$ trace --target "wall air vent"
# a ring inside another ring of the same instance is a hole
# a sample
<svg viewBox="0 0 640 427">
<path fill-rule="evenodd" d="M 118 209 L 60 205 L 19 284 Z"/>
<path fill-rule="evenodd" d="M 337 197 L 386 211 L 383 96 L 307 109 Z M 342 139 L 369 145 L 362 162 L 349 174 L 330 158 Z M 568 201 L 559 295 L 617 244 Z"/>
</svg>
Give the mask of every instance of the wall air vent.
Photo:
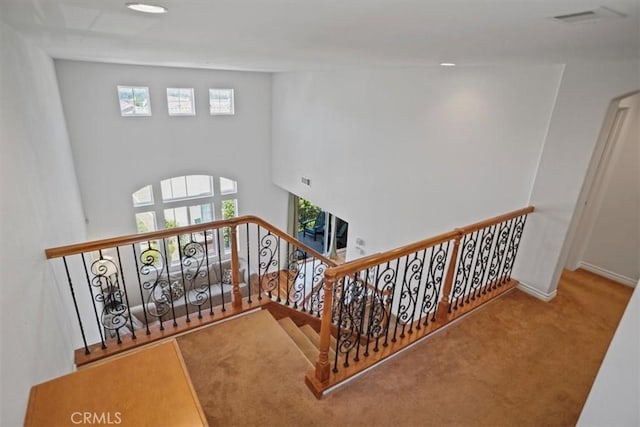
<svg viewBox="0 0 640 427">
<path fill-rule="evenodd" d="M 575 24 L 600 21 L 604 20 L 617 19 L 626 17 L 625 14 L 606 7 L 601 7 L 597 9 L 573 13 L 554 16 L 551 18 L 558 22 L 569 24 Z"/>
</svg>

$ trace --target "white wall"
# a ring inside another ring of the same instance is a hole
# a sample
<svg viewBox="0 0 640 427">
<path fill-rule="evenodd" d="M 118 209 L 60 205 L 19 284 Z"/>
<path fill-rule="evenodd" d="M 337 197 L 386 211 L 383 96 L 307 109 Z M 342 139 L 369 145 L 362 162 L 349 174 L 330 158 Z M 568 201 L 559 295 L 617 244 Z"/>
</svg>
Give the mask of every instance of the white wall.
<svg viewBox="0 0 640 427">
<path fill-rule="evenodd" d="M 26 42 L 9 27 L 0 21 L 0 57 L 2 62 L 0 78 L 0 210 L 2 217 L 0 228 L 3 243 L 0 247 L 1 319 L 1 377 L 0 426 L 22 426 L 30 386 L 69 372 L 73 366 L 75 324 L 66 281 L 57 281 L 52 263 L 45 260 L 44 251 L 46 247 L 85 239 L 83 216 L 65 123 L 52 61 L 46 54 Z"/>
<path fill-rule="evenodd" d="M 599 427 L 604 426 L 631 427 L 640 425 L 640 370 L 640 285 L 637 285 L 620 322 L 593 385 L 577 423 L 578 427 Z"/>
<path fill-rule="evenodd" d="M 514 276 L 536 290 L 541 297 L 554 297 L 560 275 L 565 264 L 577 222 L 572 219 L 580 216 L 585 194 L 581 191 L 608 106 L 613 99 L 640 88 L 640 63 L 636 61 L 622 62 L 576 63 L 567 64 L 564 71 L 558 97 L 533 186 L 530 203 L 536 207 L 536 212 L 527 223 L 518 258 L 528 260 L 519 263 Z"/>
<path fill-rule="evenodd" d="M 582 262 L 588 268 L 631 286 L 635 286 L 640 277 L 640 94 L 620 101 L 619 108 L 627 108 L 624 122 L 621 127 L 609 162 L 599 188 L 601 195 L 600 200 L 591 200 L 590 206 L 595 212 L 592 226 L 588 233 Z"/>
<path fill-rule="evenodd" d="M 503 66 L 284 73 L 274 76 L 273 147 L 273 179 L 276 184 L 321 206 L 349 222 L 348 259 L 360 256 L 355 250 L 355 238 L 365 239 L 365 253 L 370 254 L 424 238 L 527 205 L 541 149 L 546 133 L 562 72 L 562 66 L 536 66 Z M 301 183 L 301 175 L 312 179 L 310 188 Z"/>
<path fill-rule="evenodd" d="M 284 229 L 286 225 L 287 193 L 271 183 L 271 75 L 266 73 L 233 72 L 66 61 L 58 60 L 56 66 L 88 228 L 89 239 L 109 237 L 136 232 L 131 193 L 143 186 L 173 176 L 196 173 L 228 177 L 237 180 L 240 193 L 238 199 L 240 214 L 256 214 Z M 116 90 L 118 84 L 148 86 L 150 90 L 152 117 L 121 117 Z M 192 117 L 169 117 L 167 112 L 166 87 L 195 87 L 197 115 Z M 235 116 L 209 116 L 208 91 L 209 87 L 230 87 L 235 89 L 236 111 Z"/>
</svg>

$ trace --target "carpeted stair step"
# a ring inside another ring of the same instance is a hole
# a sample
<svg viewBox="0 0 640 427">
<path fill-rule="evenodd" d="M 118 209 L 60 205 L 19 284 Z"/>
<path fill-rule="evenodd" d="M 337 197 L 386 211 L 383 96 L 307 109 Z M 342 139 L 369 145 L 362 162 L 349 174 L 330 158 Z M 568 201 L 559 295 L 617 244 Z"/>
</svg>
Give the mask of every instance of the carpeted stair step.
<svg viewBox="0 0 640 427">
<path fill-rule="evenodd" d="M 320 340 L 320 336 L 310 325 L 306 324 L 307 325 L 300 326 L 299 328 L 304 334 L 313 344 L 319 351 Z M 333 361 L 335 357 L 335 350 L 334 352 L 336 339 L 332 336 L 329 338 L 331 339 L 329 351 L 329 360 Z"/>
<path fill-rule="evenodd" d="M 307 337 L 289 317 L 285 317 L 278 320 L 280 325 L 291 338 L 300 350 L 310 362 L 314 366 L 319 357 L 319 351 L 311 341 Z"/>
</svg>

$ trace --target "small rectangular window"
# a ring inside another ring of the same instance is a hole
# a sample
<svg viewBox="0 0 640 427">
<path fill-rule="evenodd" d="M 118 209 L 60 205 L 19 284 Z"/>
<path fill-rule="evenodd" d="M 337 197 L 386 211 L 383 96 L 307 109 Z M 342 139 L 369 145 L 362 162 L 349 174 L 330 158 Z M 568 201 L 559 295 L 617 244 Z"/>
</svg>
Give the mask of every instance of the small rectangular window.
<svg viewBox="0 0 640 427">
<path fill-rule="evenodd" d="M 237 199 L 230 199 L 226 200 L 222 200 L 222 219 L 229 219 L 233 218 L 237 216 Z"/>
<path fill-rule="evenodd" d="M 163 201 L 166 202 L 191 198 L 209 197 L 214 195 L 213 186 L 213 180 L 211 176 L 199 175 L 186 176 L 176 177 L 161 181 L 161 190 Z"/>
<path fill-rule="evenodd" d="M 229 219 L 237 217 L 237 199 L 222 200 L 222 210 L 221 208 L 222 215 L 222 219 Z M 229 253 L 231 249 L 231 232 L 230 228 L 226 227 L 223 230 L 224 249 L 226 253 Z"/>
<path fill-rule="evenodd" d="M 191 224 L 189 222 L 188 211 L 186 206 L 181 206 L 181 207 L 166 209 L 164 210 L 165 224 L 166 229 L 186 226 Z"/>
<path fill-rule="evenodd" d="M 151 211 L 147 212 L 135 213 L 137 232 L 139 233 L 143 233 L 155 231 L 157 230 L 157 227 L 155 213 L 156 212 Z"/>
<path fill-rule="evenodd" d="M 210 115 L 234 115 L 234 89 L 213 89 L 209 89 L 209 95 Z"/>
<path fill-rule="evenodd" d="M 204 223 L 213 221 L 213 206 L 210 202 L 206 204 L 187 206 L 180 206 L 180 207 L 164 209 L 165 223 L 165 228 L 173 228 Z"/>
<path fill-rule="evenodd" d="M 220 177 L 220 191 L 222 195 L 234 194 L 237 193 L 237 182 L 233 180 L 224 177 Z"/>
<path fill-rule="evenodd" d="M 194 90 L 193 88 L 167 88 L 167 96 L 168 112 L 170 116 L 191 115 L 195 115 Z"/>
<path fill-rule="evenodd" d="M 139 116 L 151 116 L 150 100 L 148 87 L 119 86 L 117 88 L 121 114 L 124 117 Z"/>
<path fill-rule="evenodd" d="M 148 185 L 144 187 L 137 191 L 132 194 L 134 208 L 135 207 L 147 206 L 155 204 L 154 203 L 152 185 Z"/>
<path fill-rule="evenodd" d="M 205 204 L 203 205 L 190 206 L 189 208 L 190 224 L 200 224 L 213 221 L 213 217 L 212 204 Z"/>
</svg>

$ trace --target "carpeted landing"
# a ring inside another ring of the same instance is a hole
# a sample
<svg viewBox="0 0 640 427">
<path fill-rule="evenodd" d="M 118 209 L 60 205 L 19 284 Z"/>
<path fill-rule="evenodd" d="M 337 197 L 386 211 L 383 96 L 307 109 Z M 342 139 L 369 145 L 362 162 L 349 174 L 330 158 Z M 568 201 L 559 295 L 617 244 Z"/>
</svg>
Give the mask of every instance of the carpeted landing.
<svg viewBox="0 0 640 427">
<path fill-rule="evenodd" d="M 347 384 L 318 401 L 304 385 L 304 375 L 312 366 L 267 311 L 256 313 L 178 338 L 178 342 L 197 394 L 210 425 L 313 426 L 375 425 L 386 426 L 566 426 L 575 424 L 616 327 L 632 290 L 578 269 L 563 275 L 557 297 L 547 304 L 516 290 L 487 305 L 470 316 Z"/>
</svg>

